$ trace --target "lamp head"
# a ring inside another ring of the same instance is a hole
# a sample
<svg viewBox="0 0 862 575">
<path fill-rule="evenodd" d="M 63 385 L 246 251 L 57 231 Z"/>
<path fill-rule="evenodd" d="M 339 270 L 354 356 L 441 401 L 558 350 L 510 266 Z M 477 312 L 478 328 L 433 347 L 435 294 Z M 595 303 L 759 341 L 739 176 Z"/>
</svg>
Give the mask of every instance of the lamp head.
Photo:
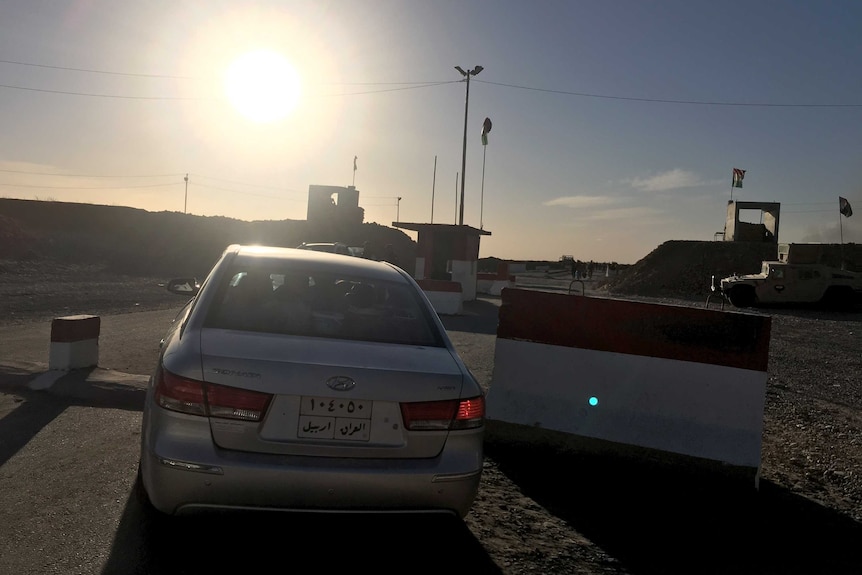
<svg viewBox="0 0 862 575">
<path fill-rule="evenodd" d="M 459 71 L 462 75 L 462 76 L 466 76 L 468 74 L 459 66 L 455 66 L 455 69 Z"/>
<path fill-rule="evenodd" d="M 478 65 L 474 67 L 474 68 L 470 73 L 475 76 L 476 75 L 477 75 L 484 69 L 483 66 L 479 65 Z"/>
</svg>

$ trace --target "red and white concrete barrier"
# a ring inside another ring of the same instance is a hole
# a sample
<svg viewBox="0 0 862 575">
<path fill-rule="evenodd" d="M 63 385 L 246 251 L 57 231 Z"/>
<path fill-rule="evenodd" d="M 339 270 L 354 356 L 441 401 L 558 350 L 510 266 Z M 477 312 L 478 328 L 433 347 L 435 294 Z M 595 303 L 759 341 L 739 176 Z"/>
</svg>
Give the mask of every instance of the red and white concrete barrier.
<svg viewBox="0 0 862 575">
<path fill-rule="evenodd" d="M 100 317 L 91 315 L 78 315 L 56 318 L 52 321 L 51 338 L 49 353 L 49 370 L 65 370 L 96 366 L 98 365 L 98 340 L 100 332 Z"/>
<path fill-rule="evenodd" d="M 488 419 L 569 433 L 577 436 L 702 459 L 755 470 L 755 482 L 759 476 L 769 341 L 771 321 L 769 317 L 705 309 L 565 295 L 508 288 L 502 292 L 493 376 L 487 399 Z"/>
<path fill-rule="evenodd" d="M 497 296 L 501 295 L 502 290 L 506 288 L 515 288 L 515 276 L 509 274 L 509 269 L 508 262 L 500 262 L 496 273 L 477 273 L 477 292 Z"/>
<path fill-rule="evenodd" d="M 437 313 L 441 315 L 457 315 L 463 312 L 462 286 L 459 282 L 442 280 L 422 279 L 417 282 L 423 290 Z"/>
</svg>

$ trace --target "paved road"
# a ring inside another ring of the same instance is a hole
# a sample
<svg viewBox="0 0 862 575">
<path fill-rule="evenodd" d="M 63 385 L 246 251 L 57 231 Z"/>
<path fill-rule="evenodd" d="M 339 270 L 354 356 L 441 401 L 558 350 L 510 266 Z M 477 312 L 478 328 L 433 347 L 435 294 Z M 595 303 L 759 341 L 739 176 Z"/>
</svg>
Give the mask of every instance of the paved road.
<svg viewBox="0 0 862 575">
<path fill-rule="evenodd" d="M 141 410 L 147 378 L 157 359 L 160 338 L 180 308 L 101 317 L 99 369 L 74 371 L 58 379 L 47 371 L 50 322 L 0 328 L 0 573 L 31 574 L 60 573 L 187 573 L 224 572 L 231 568 L 245 571 L 249 565 L 278 565 L 289 571 L 296 562 L 310 559 L 325 572 L 378 562 L 383 570 L 396 570 L 395 556 L 380 552 L 381 544 L 400 547 L 398 557 L 414 556 L 424 570 L 451 570 L 452 566 L 488 573 L 498 569 L 464 523 L 442 518 L 376 517 L 286 516 L 250 513 L 237 517 L 186 518 L 167 524 L 147 514 L 138 502 L 134 489 L 140 436 Z M 496 308 L 493 300 L 470 305 L 465 316 L 447 319 L 451 336 L 478 378 L 487 386 L 492 369 Z M 52 384 L 47 391 L 34 391 L 26 387 L 41 378 Z"/>
<path fill-rule="evenodd" d="M 145 573 L 149 574 L 247 572 L 248 568 L 280 565 L 287 572 L 299 561 L 307 565 L 310 558 L 325 572 L 378 562 L 386 571 L 394 571 L 396 557 L 386 553 L 374 558 L 384 542 L 441 570 L 465 560 L 476 570 L 495 567 L 465 525 L 452 519 L 381 518 L 290 516 L 250 513 L 161 521 L 147 513 L 135 497 L 134 483 L 137 465 L 142 389 L 141 378 L 128 378 L 119 385 L 117 374 L 102 372 L 103 381 L 59 380 L 50 392 L 0 393 L 0 438 L 0 572 L 19 575 L 56 573 L 109 574 Z M 99 391 L 100 384 L 111 387 L 110 391 Z"/>
<path fill-rule="evenodd" d="M 101 332 L 99 342 L 99 366 L 127 373 L 148 374 L 153 370 L 158 354 L 158 343 L 179 310 L 181 305 L 175 309 L 141 312 L 101 317 Z M 51 326 L 50 322 L 9 326 L 0 326 L 0 364 L 5 364 L 25 362 L 32 363 L 34 369 L 42 368 L 46 370 L 50 342 Z"/>
<path fill-rule="evenodd" d="M 489 451 L 481 493 L 467 527 L 465 523 L 431 519 L 313 516 L 248 513 L 160 522 L 144 511 L 134 493 L 143 388 L 158 352 L 158 341 L 175 314 L 175 310 L 103 317 L 100 369 L 74 372 L 56 381 L 49 391 L 32 391 L 24 385 L 46 368 L 50 325 L 0 327 L 0 574 L 149 574 L 245 572 L 270 567 L 286 572 L 313 562 L 319 572 L 367 571 L 370 564 L 375 572 L 500 572 L 522 572 L 643 573 L 859 573 L 858 541 L 862 538 L 860 523 L 768 481 L 755 505 L 749 506 L 675 471 L 648 479 L 642 466 L 605 469 L 606 462 L 562 457 L 557 451 L 527 445 Z M 450 335 L 470 368 L 486 386 L 492 366 L 497 301 L 488 300 L 469 305 L 464 316 L 444 318 Z"/>
</svg>

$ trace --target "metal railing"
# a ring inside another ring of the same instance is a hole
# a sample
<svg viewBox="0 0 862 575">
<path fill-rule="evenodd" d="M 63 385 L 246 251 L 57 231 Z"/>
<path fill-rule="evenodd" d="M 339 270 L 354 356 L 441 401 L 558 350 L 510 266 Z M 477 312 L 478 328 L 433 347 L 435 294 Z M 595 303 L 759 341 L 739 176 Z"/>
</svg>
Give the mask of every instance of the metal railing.
<svg viewBox="0 0 862 575">
<path fill-rule="evenodd" d="M 568 295 L 571 295 L 572 285 L 576 283 L 580 283 L 581 285 L 581 295 L 585 297 L 585 286 L 584 281 L 579 279 L 576 279 L 571 281 L 568 287 L 567 291 Z"/>
</svg>

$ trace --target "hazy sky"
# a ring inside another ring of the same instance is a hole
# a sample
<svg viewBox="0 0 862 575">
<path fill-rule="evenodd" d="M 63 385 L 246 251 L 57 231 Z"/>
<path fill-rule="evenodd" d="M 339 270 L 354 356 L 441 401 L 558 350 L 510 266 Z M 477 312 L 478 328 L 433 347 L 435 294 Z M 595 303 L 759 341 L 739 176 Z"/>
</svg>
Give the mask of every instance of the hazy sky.
<svg viewBox="0 0 862 575">
<path fill-rule="evenodd" d="M 308 185 L 351 185 L 353 174 L 368 221 L 389 225 L 396 219 L 398 196 L 401 222 L 429 222 L 434 192 L 434 223 L 456 222 L 456 174 L 461 170 L 465 85 L 455 67 L 485 69 L 471 80 L 464 223 L 490 230 L 479 255 L 519 259 L 556 259 L 567 253 L 580 259 L 634 263 L 667 239 L 711 240 L 723 227 L 733 167 L 747 170 L 743 189 L 733 189 L 733 199 L 782 202 L 780 242 L 839 241 L 838 196 L 847 198 L 858 214 L 842 220 L 844 241 L 862 243 L 862 3 L 855 1 L 570 1 L 388 0 L 349 1 L 5 0 L 0 6 L 0 197 L 115 204 L 160 211 L 184 210 L 184 174 L 189 173 L 188 212 L 253 220 L 305 219 Z M 296 67 L 301 89 L 297 108 L 281 121 L 255 124 L 226 100 L 223 77 L 234 58 L 261 48 L 280 54 Z M 482 192 L 483 148 L 479 136 L 485 116 L 492 119 Z"/>
</svg>

